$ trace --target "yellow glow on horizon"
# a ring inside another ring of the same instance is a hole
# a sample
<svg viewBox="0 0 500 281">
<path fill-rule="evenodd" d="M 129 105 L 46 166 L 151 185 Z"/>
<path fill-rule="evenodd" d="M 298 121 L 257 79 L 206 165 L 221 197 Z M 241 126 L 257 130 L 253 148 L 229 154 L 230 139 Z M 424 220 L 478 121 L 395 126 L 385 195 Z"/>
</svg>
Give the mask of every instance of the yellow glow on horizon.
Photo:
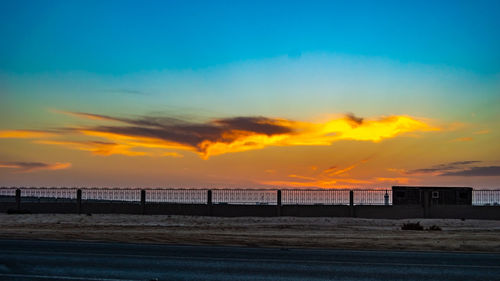
<svg viewBox="0 0 500 281">
<path fill-rule="evenodd" d="M 288 181 L 284 180 L 280 181 L 260 181 L 259 183 L 261 184 L 278 187 L 301 188 L 312 188 L 335 189 L 350 188 L 353 184 L 360 185 L 370 185 L 375 182 L 368 180 L 361 180 L 349 178 L 343 178 L 341 179 L 320 180 L 310 181 Z"/>
</svg>

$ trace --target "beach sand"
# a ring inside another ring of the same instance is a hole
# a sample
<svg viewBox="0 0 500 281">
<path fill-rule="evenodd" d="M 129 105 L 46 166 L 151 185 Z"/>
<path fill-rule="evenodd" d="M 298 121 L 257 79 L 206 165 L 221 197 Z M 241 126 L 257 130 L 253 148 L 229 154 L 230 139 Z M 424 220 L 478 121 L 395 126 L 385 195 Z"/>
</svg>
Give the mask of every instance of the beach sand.
<svg viewBox="0 0 500 281">
<path fill-rule="evenodd" d="M 500 221 L 436 219 L 409 219 L 397 220 L 342 218 L 317 218 L 275 217 L 271 218 L 249 217 L 230 218 L 154 215 L 79 215 L 47 214 L 15 215 L 0 214 L 0 238 L 108 241 L 143 243 L 191 244 L 210 245 L 231 245 L 255 247 L 310 248 L 361 249 L 422 250 L 500 252 Z M 418 221 L 426 228 L 432 225 L 438 225 L 442 231 L 418 231 L 400 230 L 404 223 Z"/>
</svg>

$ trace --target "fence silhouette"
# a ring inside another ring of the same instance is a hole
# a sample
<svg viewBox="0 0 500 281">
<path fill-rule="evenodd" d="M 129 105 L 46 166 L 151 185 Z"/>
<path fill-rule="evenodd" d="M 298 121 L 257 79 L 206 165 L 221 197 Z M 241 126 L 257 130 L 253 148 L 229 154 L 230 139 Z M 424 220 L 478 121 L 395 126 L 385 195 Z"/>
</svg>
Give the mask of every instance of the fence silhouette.
<svg viewBox="0 0 500 281">
<path fill-rule="evenodd" d="M 142 189 L 135 189 L 113 188 L 56 188 L 34 187 L 0 187 L 0 202 L 15 201 L 16 190 L 20 190 L 20 196 L 24 202 L 61 202 L 69 200 L 77 200 L 103 202 L 139 202 L 143 200 L 147 203 L 212 204 L 272 205 L 392 205 L 392 190 L 378 189 L 287 189 L 280 190 L 264 189 Z M 487 206 L 500 205 L 500 190 L 473 190 L 472 204 L 478 206 Z M 78 198 L 78 189 L 81 193 L 81 198 Z M 140 195 L 144 192 L 144 198 Z"/>
</svg>

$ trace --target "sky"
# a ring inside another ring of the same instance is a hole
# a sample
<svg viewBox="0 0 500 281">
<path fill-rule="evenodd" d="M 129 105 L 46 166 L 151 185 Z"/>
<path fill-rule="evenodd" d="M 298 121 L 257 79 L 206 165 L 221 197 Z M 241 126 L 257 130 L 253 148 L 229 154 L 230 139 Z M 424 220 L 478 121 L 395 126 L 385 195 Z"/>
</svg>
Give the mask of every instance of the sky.
<svg viewBox="0 0 500 281">
<path fill-rule="evenodd" d="M 1 1 L 0 9 L 0 186 L 134 187 L 199 188 L 385 188 L 395 185 L 469 186 L 479 188 L 500 188 L 500 1 Z"/>
</svg>

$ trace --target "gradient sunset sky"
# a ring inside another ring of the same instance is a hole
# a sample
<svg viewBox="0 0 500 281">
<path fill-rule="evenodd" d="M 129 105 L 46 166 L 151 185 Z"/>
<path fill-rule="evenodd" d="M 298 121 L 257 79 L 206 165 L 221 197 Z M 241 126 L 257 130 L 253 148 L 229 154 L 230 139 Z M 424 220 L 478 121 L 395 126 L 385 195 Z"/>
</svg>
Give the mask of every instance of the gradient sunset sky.
<svg viewBox="0 0 500 281">
<path fill-rule="evenodd" d="M 101 1 L 2 1 L 0 5 L 0 186 L 74 186 L 220 188 L 346 188 L 389 187 L 393 185 L 442 185 L 500 188 L 500 1 Z"/>
</svg>

